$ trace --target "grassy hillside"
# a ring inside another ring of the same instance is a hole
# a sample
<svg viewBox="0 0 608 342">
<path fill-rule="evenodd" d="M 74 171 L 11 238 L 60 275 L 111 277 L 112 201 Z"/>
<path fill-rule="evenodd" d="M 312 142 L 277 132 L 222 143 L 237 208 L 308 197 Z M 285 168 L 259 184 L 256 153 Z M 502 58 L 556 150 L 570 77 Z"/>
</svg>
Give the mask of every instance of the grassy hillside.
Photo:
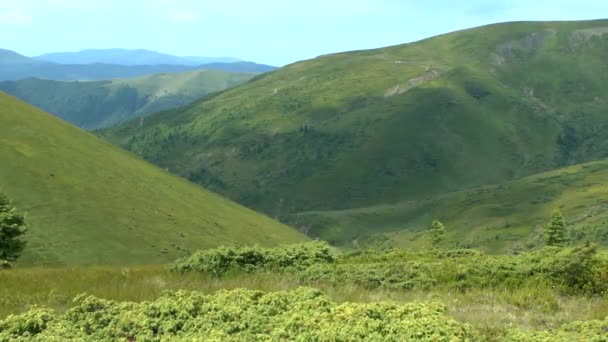
<svg viewBox="0 0 608 342">
<path fill-rule="evenodd" d="M 87 129 L 93 129 L 107 126 L 147 114 L 178 107 L 192 102 L 210 93 L 222 90 L 242 83 L 253 77 L 255 73 L 231 73 L 218 70 L 197 70 L 188 72 L 157 74 L 130 79 L 118 79 L 110 81 L 83 82 L 73 81 L 57 81 L 37 79 L 30 79 L 0 82 L 0 91 L 4 91 L 78 126 Z"/>
<path fill-rule="evenodd" d="M 217 191 L 239 202 L 277 216 L 301 212 L 345 209 L 422 199 L 440 194 L 518 178 L 572 164 L 608 157 L 608 134 L 606 114 L 608 71 L 608 20 L 578 22 L 522 22 L 493 25 L 449 34 L 406 45 L 323 56 L 291 65 L 258 77 L 248 83 L 202 100 L 187 107 L 150 116 L 143 124 L 136 121 L 102 132 L 106 138 L 169 170 Z"/>
<path fill-rule="evenodd" d="M 430 242 L 424 234 L 432 219 L 441 219 L 446 225 L 447 233 L 446 246 L 457 247 L 480 247 L 492 253 L 508 253 L 543 245 L 543 229 L 553 210 L 558 209 L 563 212 L 569 225 L 571 240 L 576 241 L 590 241 L 608 245 L 608 161 L 602 161 L 577 165 L 531 176 L 506 183 L 440 195 L 435 197 L 347 210 L 307 212 L 286 216 L 284 220 L 315 236 L 346 246 L 386 243 L 416 250 L 430 248 Z"/>
<path fill-rule="evenodd" d="M 26 238 L 28 243 L 21 263 L 84 264 L 126 264 L 163 262 L 185 254 L 189 250 L 226 244 L 251 244 L 272 245 L 281 242 L 304 240 L 303 236 L 294 230 L 169 174 L 130 155 L 56 118 L 1 92 L 0 94 L 0 187 L 19 209 L 26 212 L 31 226 Z"/>
</svg>

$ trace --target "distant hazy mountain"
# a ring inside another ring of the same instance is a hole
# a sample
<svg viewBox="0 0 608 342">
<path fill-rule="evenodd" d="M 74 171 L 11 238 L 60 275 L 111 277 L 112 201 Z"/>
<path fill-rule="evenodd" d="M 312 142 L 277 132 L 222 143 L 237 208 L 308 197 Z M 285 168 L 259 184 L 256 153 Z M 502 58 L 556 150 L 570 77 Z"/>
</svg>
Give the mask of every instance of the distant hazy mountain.
<svg viewBox="0 0 608 342">
<path fill-rule="evenodd" d="M 91 64 L 98 63 L 124 65 L 157 65 L 161 64 L 176 65 L 196 65 L 214 63 L 229 63 L 240 62 L 240 59 L 229 57 L 203 57 L 193 56 L 183 57 L 171 55 L 143 49 L 130 50 L 126 49 L 88 49 L 75 52 L 58 52 L 45 54 L 33 57 L 34 60 L 64 64 Z"/>
<path fill-rule="evenodd" d="M 277 69 L 272 66 L 243 61 L 237 62 L 212 63 L 202 64 L 194 63 L 182 65 L 177 64 L 127 65 L 102 63 L 86 64 L 64 64 L 33 59 L 9 50 L 0 49 L 0 81 L 11 80 L 17 80 L 29 78 L 35 78 L 64 81 L 69 80 L 94 81 L 121 78 L 129 78 L 161 73 L 174 72 L 181 72 L 205 69 L 212 70 L 220 70 L 228 72 L 248 72 L 261 73 Z M 177 57 L 175 58 L 196 59 L 203 61 L 205 57 Z"/>
<path fill-rule="evenodd" d="M 82 128 L 93 129 L 111 125 L 136 117 L 185 105 L 194 101 L 210 93 L 222 90 L 245 82 L 254 77 L 257 73 L 231 73 L 218 70 L 198 70 L 180 73 L 165 73 L 127 79 L 117 79 L 109 81 L 90 81 L 86 82 L 45 80 L 33 78 L 15 81 L 0 81 L 0 90 L 8 93 Z"/>
<path fill-rule="evenodd" d="M 36 62 L 28 57 L 27 57 L 13 51 L 4 49 L 0 49 L 0 65 L 7 64 L 5 65 L 24 64 L 30 64 Z"/>
</svg>

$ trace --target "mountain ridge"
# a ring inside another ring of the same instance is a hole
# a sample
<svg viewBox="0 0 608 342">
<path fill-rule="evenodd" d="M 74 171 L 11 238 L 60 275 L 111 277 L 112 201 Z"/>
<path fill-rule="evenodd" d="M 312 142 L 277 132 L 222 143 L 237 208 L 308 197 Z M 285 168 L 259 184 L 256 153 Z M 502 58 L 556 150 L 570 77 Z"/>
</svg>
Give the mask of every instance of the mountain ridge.
<svg viewBox="0 0 608 342">
<path fill-rule="evenodd" d="M 0 48 L 0 64 L 7 64 L 11 65 L 18 64 L 28 64 L 33 63 L 32 59 L 29 58 L 14 51 Z"/>
<path fill-rule="evenodd" d="M 26 264 L 82 265 L 87 264 L 150 264 L 167 262 L 197 249 L 229 244 L 250 244 L 271 245 L 307 240 L 293 229 L 170 174 L 131 155 L 47 113 L 41 111 L 7 94 L 0 92 L 0 158 L 3 166 L 0 170 L 0 187 L 3 193 L 13 200 L 19 211 L 26 213 L 30 227 L 26 237 L 28 245 L 19 263 Z"/>
<path fill-rule="evenodd" d="M 393 47 L 328 55 L 295 63 L 255 78 L 249 82 L 183 108 L 150 116 L 143 125 L 132 122 L 101 132 L 102 136 L 158 165 L 251 207 L 278 217 L 311 211 L 340 210 L 420 199 L 512 180 L 574 164 L 608 158 L 605 113 L 608 94 L 602 84 L 608 83 L 608 71 L 600 56 L 608 56 L 608 20 L 574 22 L 518 22 L 492 25 L 470 29 Z"/>
<path fill-rule="evenodd" d="M 16 81 L 0 81 L 0 91 L 4 91 L 78 126 L 87 129 L 97 129 L 119 123 L 132 118 L 145 116 L 146 114 L 174 108 L 187 104 L 208 94 L 243 83 L 256 75 L 255 73 L 230 73 L 219 70 L 196 70 L 182 73 L 163 73 L 129 79 L 116 79 L 108 81 L 59 81 L 35 79 L 27 79 Z"/>
<path fill-rule="evenodd" d="M 231 57 L 213 57 L 191 56 L 178 56 L 145 49 L 125 49 L 115 48 L 113 49 L 87 49 L 71 52 L 53 52 L 31 57 L 35 60 L 63 64 L 96 64 L 94 63 L 125 65 L 186 65 L 195 66 L 203 64 L 218 63 L 223 63 L 244 62 L 243 60 Z"/>
<path fill-rule="evenodd" d="M 85 81 L 91 81 L 106 80 L 118 78 L 129 78 L 168 72 L 182 72 L 206 69 L 211 70 L 220 70 L 228 72 L 252 72 L 261 73 L 273 70 L 277 67 L 245 61 L 237 61 L 224 63 L 216 62 L 201 64 L 197 62 L 186 65 L 172 64 L 138 65 L 127 65 L 100 63 L 86 64 L 61 64 L 36 60 L 19 54 L 10 50 L 0 50 L 0 81 L 12 81 L 30 78 L 37 78 L 62 81 L 74 80 Z"/>
</svg>

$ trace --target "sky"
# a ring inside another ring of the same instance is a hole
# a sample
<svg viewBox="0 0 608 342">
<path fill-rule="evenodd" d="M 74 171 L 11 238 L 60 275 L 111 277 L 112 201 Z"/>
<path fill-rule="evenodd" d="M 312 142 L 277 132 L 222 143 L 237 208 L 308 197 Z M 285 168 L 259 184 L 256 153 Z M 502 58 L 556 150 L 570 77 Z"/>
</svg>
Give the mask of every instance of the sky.
<svg viewBox="0 0 608 342">
<path fill-rule="evenodd" d="M 0 48 L 10 49 L 28 56 L 60 51 L 74 51 L 91 48 L 143 48 L 181 56 L 237 57 L 242 59 L 279 66 L 329 53 L 381 47 L 411 42 L 447 32 L 498 22 L 521 20 L 576 20 L 608 18 L 608 0 L 581 0 L 575 1 L 553 0 L 380 0 L 0 0 Z"/>
</svg>

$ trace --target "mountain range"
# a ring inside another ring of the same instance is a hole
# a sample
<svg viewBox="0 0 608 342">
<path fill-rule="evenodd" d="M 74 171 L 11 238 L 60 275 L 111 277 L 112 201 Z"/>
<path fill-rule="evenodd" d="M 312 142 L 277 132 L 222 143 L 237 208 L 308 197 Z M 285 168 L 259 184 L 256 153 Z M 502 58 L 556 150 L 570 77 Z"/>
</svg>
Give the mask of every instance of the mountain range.
<svg viewBox="0 0 608 342">
<path fill-rule="evenodd" d="M 126 79 L 117 79 L 105 81 L 59 81 L 30 78 L 16 81 L 0 81 L 0 90 L 19 98 L 82 128 L 95 129 L 115 124 L 151 113 L 174 108 L 188 104 L 208 94 L 240 84 L 254 77 L 257 73 L 231 73 L 219 70 L 196 70 L 186 72 L 157 74 Z"/>
<path fill-rule="evenodd" d="M 195 66 L 203 64 L 218 63 L 228 63 L 243 62 L 240 59 L 231 57 L 221 57 L 177 56 L 144 49 L 137 49 L 133 50 L 127 49 L 88 49 L 75 52 L 54 52 L 32 57 L 34 60 L 64 64 L 90 64 L 101 63 L 106 64 L 129 65 L 188 65 Z"/>
<path fill-rule="evenodd" d="M 220 70 L 228 72 L 254 72 L 259 73 L 274 70 L 272 66 L 243 61 L 229 62 L 214 62 L 201 64 L 196 61 L 197 57 L 189 58 L 187 64 L 177 64 L 173 62 L 166 64 L 138 64 L 139 60 L 132 60 L 131 65 L 102 63 L 82 64 L 65 64 L 50 62 L 24 56 L 13 51 L 2 49 L 0 53 L 0 80 L 18 80 L 28 78 L 37 78 L 53 80 L 78 80 L 83 81 L 106 80 L 118 78 L 127 78 L 169 72 L 180 72 L 204 69 L 211 70 Z M 122 57 L 115 60 L 124 63 L 129 57 L 136 58 L 132 55 Z M 151 57 L 143 61 L 162 61 L 167 59 L 159 58 L 155 59 Z"/>
<path fill-rule="evenodd" d="M 98 134 L 154 163 L 243 204 L 284 220 L 315 236 L 346 244 L 382 233 L 403 244 L 417 244 L 423 225 L 444 214 L 448 226 L 453 223 L 451 237 L 479 231 L 467 244 L 496 252 L 538 244 L 538 224 L 555 206 L 562 207 L 580 223 L 579 239 L 586 230 L 601 230 L 601 224 L 591 219 L 605 213 L 605 205 L 592 199 L 572 203 L 578 190 L 601 194 L 602 164 L 583 164 L 572 169 L 567 166 L 608 158 L 608 133 L 606 115 L 608 72 L 608 20 L 571 22 L 518 22 L 484 26 L 393 47 L 327 55 L 293 64 L 256 77 L 246 83 L 202 99 L 188 106 L 148 116 L 144 122 L 134 121 L 102 131 Z M 515 214 L 524 203 L 529 203 L 527 214 Z M 555 188 L 562 181 L 576 188 Z M 529 201 L 518 203 L 523 190 Z M 489 213 L 501 219 L 483 220 Z M 451 208 L 445 214 L 437 208 Z"/>
</svg>

